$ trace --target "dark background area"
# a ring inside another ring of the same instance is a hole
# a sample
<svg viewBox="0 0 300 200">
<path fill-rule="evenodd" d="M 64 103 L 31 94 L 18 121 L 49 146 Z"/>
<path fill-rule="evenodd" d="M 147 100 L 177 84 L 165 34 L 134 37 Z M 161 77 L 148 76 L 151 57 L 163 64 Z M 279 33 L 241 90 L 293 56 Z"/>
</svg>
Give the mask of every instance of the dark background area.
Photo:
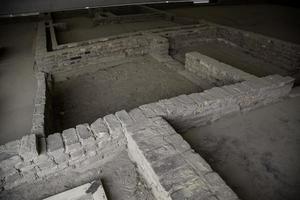
<svg viewBox="0 0 300 200">
<path fill-rule="evenodd" d="M 135 4 L 165 3 L 167 1 L 159 0 L 1 0 L 0 5 L 0 15 L 6 15 L 27 13 L 46 12 L 80 9 L 88 7 L 92 8 L 93 7 L 98 7 L 113 6 Z M 210 4 L 231 5 L 238 4 L 267 3 L 271 3 L 284 5 L 295 6 L 299 6 L 298 1 L 294 0 L 210 0 Z M 171 7 L 175 5 L 171 3 L 180 2 L 192 2 L 192 0 L 168 0 Z M 180 4 L 174 6 L 180 6 Z"/>
<path fill-rule="evenodd" d="M 0 15 L 18 14 L 23 13 L 44 12 L 68 10 L 81 9 L 87 7 L 99 7 L 104 6 L 125 5 L 132 4 L 155 3 L 160 3 L 166 1 L 158 0 L 0 0 Z M 167 0 L 170 2 L 184 2 L 184 1 L 188 2 L 190 0 Z"/>
</svg>

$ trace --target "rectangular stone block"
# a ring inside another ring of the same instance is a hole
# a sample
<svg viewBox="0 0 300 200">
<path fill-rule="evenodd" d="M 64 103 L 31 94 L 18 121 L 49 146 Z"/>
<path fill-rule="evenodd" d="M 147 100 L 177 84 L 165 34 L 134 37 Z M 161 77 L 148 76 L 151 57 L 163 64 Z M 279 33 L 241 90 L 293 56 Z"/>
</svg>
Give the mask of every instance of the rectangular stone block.
<svg viewBox="0 0 300 200">
<path fill-rule="evenodd" d="M 143 105 L 139 107 L 146 116 L 150 118 L 153 117 L 157 116 L 156 112 L 153 110 L 152 111 L 151 104 L 146 104 L 144 105 Z"/>
<path fill-rule="evenodd" d="M 97 119 L 95 122 L 94 121 L 91 125 L 91 129 L 93 133 L 96 138 L 96 140 L 99 140 L 103 138 L 104 137 L 109 137 L 108 131 L 109 132 L 108 128 L 104 122 L 102 118 Z"/>
<path fill-rule="evenodd" d="M 31 135 L 27 135 L 22 137 L 21 142 L 20 149 L 19 153 L 24 160 L 27 161 L 32 160 L 36 157 L 38 156 L 37 147 L 37 143 L 36 136 L 32 134 Z"/>
<path fill-rule="evenodd" d="M 144 155 L 147 160 L 147 162 L 152 163 L 154 163 L 159 160 L 162 159 L 169 157 L 173 155 L 177 154 L 173 146 L 169 145 L 166 144 L 166 145 L 153 149 L 154 150 L 144 152 Z"/>
<path fill-rule="evenodd" d="M 139 108 L 134 108 L 136 109 L 133 109 L 130 111 L 129 112 L 130 117 L 135 121 L 137 122 L 142 121 L 147 121 L 148 119 L 144 114 Z"/>
<path fill-rule="evenodd" d="M 47 152 L 51 155 L 55 157 L 56 157 L 63 153 L 65 149 L 64 150 L 64 146 L 61 134 L 59 133 L 49 135 L 46 139 L 47 145 Z"/>
<path fill-rule="evenodd" d="M 117 112 L 116 111 L 115 115 L 119 120 L 121 123 L 123 127 L 129 126 L 133 123 L 133 119 L 131 117 L 125 110 L 122 110 Z"/>
<path fill-rule="evenodd" d="M 76 130 L 79 140 L 83 146 L 90 145 L 95 143 L 95 138 L 94 138 L 92 133 L 91 132 L 89 127 L 88 124 L 81 124 L 76 126 Z"/>
<path fill-rule="evenodd" d="M 12 156 L 10 156 L 10 157 L 1 161 L 0 162 L 0 169 L 2 169 L 4 171 L 8 170 L 15 167 L 17 165 L 22 163 L 22 158 L 21 160 L 20 156 L 16 155 Z"/>
<path fill-rule="evenodd" d="M 71 129 L 64 130 L 62 134 L 62 136 L 65 146 L 65 151 L 68 153 L 72 151 L 77 151 L 75 150 L 81 147 L 81 145 L 79 141 L 78 137 L 76 133 L 76 130 L 73 128 L 69 128 Z"/>
<path fill-rule="evenodd" d="M 157 103 L 152 103 L 140 106 L 140 109 L 144 112 L 146 116 L 151 117 L 162 116 L 166 116 L 167 114 L 167 110 L 156 102 Z"/>
<path fill-rule="evenodd" d="M 41 170 L 45 170 L 49 168 L 52 168 L 56 166 L 55 162 L 51 159 L 47 159 L 49 160 L 46 160 L 43 162 L 37 164 L 37 167 Z"/>
<path fill-rule="evenodd" d="M 173 192 L 170 196 L 172 200 L 181 200 L 185 199 L 192 200 L 199 200 L 203 199 L 208 200 L 219 200 L 209 189 L 206 184 L 202 179 L 198 178 L 196 179 L 190 179 L 182 184 L 179 188 L 182 188 Z"/>
<path fill-rule="evenodd" d="M 55 166 L 51 168 L 46 168 L 40 171 L 37 171 L 37 176 L 41 178 L 49 175 L 54 173 L 58 171 L 58 166 Z"/>
<path fill-rule="evenodd" d="M 21 171 L 22 172 L 26 172 L 31 171 L 35 168 L 36 164 L 32 161 L 28 162 L 22 162 L 16 165 L 15 167 Z"/>
<path fill-rule="evenodd" d="M 19 152 L 20 146 L 20 142 L 21 144 L 20 140 L 15 140 L 10 142 L 9 142 L 2 146 L 4 148 L 3 151 L 5 151 L 7 153 L 18 154 Z M 2 160 L 1 157 L 0 160 Z M 1 153 L 1 149 L 0 151 Z"/>
<path fill-rule="evenodd" d="M 221 87 L 215 87 L 213 88 L 212 88 L 208 90 L 205 91 L 207 94 L 216 98 L 220 98 L 222 99 L 227 98 L 231 96 L 232 95 Z"/>
<path fill-rule="evenodd" d="M 198 177 L 197 176 L 192 169 L 191 169 L 186 165 L 175 169 L 176 170 L 171 170 L 167 172 L 162 176 L 164 177 L 160 177 L 160 182 L 165 191 L 172 193 L 173 191 L 177 191 L 181 189 L 186 188 L 186 185 L 190 183 L 190 182 L 194 182 Z M 201 186 L 208 189 L 204 182 L 204 184 Z"/>
<path fill-rule="evenodd" d="M 69 159 L 69 155 L 64 153 L 59 155 L 55 157 L 54 156 L 54 161 L 58 164 L 64 163 L 68 161 Z"/>
<path fill-rule="evenodd" d="M 136 135 L 132 135 L 132 137 L 139 147 L 140 150 L 144 152 L 146 152 L 154 149 L 157 148 L 161 147 L 165 145 L 168 145 L 168 143 L 164 141 L 162 136 L 157 136 L 145 139 L 144 137 L 138 134 L 134 134 Z"/>
<path fill-rule="evenodd" d="M 195 172 L 196 172 L 200 175 L 202 175 L 206 173 L 211 172 L 212 170 L 210 166 L 199 154 L 194 152 L 195 151 L 191 149 L 190 151 L 187 151 L 182 154 L 182 155 L 188 164 L 193 168 L 194 168 Z"/>
<path fill-rule="evenodd" d="M 15 173 L 9 175 L 5 177 L 5 184 L 4 188 L 7 190 L 11 189 L 24 182 L 23 181 L 21 174 L 19 172 L 15 172 Z"/>
<path fill-rule="evenodd" d="M 161 159 L 153 163 L 151 163 L 152 167 L 153 168 L 155 172 L 158 176 L 159 177 L 163 178 L 164 174 L 171 170 L 174 170 L 181 167 L 186 166 L 186 163 L 184 159 L 178 154 L 173 154 L 175 155 L 172 155 L 163 159 Z"/>
<path fill-rule="evenodd" d="M 72 152 L 70 152 L 71 161 L 72 160 L 76 160 L 84 157 L 85 156 L 84 149 L 82 148 L 76 151 Z"/>
<path fill-rule="evenodd" d="M 188 96 L 195 101 L 198 105 L 199 106 L 201 106 L 202 107 L 207 100 L 208 99 L 205 99 L 202 95 L 201 97 L 200 93 L 193 93 L 189 95 Z"/>
<path fill-rule="evenodd" d="M 111 115 L 107 115 L 103 118 L 109 130 L 109 132 L 111 136 L 113 139 L 116 138 L 120 137 L 123 133 L 123 130 L 120 122 L 116 117 L 115 115 L 109 114 Z"/>
<path fill-rule="evenodd" d="M 169 136 L 164 137 L 164 140 L 169 144 L 173 146 L 176 152 L 177 151 L 179 153 L 183 153 L 187 151 L 191 150 L 191 148 L 189 144 L 178 134 L 174 134 Z"/>
</svg>

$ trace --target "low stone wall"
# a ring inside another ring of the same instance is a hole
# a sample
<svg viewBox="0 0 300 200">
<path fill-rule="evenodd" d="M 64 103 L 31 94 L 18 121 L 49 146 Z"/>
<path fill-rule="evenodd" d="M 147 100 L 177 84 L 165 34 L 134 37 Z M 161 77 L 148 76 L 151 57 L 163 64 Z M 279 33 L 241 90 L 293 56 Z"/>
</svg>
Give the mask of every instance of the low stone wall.
<svg viewBox="0 0 300 200">
<path fill-rule="evenodd" d="M 145 55 L 148 51 L 149 40 L 143 36 L 140 35 L 126 38 L 104 41 L 97 43 L 92 44 L 81 47 L 81 46 L 48 53 L 44 58 L 53 61 L 48 65 L 40 65 L 40 70 L 48 72 L 57 72 L 64 69 L 65 67 L 69 67 L 75 66 L 79 64 L 83 65 L 87 65 L 95 60 L 102 58 L 111 58 L 112 61 L 115 56 L 121 56 L 125 57 Z"/>
<path fill-rule="evenodd" d="M 299 68 L 300 64 L 300 46 L 295 44 L 268 37 L 262 35 L 244 31 L 243 30 L 235 29 L 230 27 L 222 26 L 214 24 L 216 28 L 217 37 L 225 40 L 231 42 L 247 51 L 247 52 L 253 56 L 261 59 L 266 61 L 266 62 L 274 64 L 282 67 L 282 68 L 292 72 Z"/>
<path fill-rule="evenodd" d="M 220 87 L 216 87 L 206 90 L 201 93 L 195 93 L 188 95 L 182 95 L 170 99 L 166 99 L 156 102 L 140 106 L 139 108 L 144 112 L 147 117 L 155 117 L 159 116 L 165 119 L 179 132 L 185 131 L 193 127 L 201 126 L 218 119 L 226 115 L 236 112 L 249 110 L 268 104 L 288 95 L 293 85 L 294 79 L 290 77 L 284 77 L 276 75 L 275 75 L 249 80 L 234 84 Z"/>
<path fill-rule="evenodd" d="M 168 121 L 176 130 L 181 131 L 206 124 L 234 112 L 245 111 L 276 101 L 288 95 L 293 84 L 293 78 L 274 75 L 225 86 L 213 88 L 200 93 L 180 96 L 141 106 L 129 112 L 129 118 L 125 111 L 118 112 L 114 115 L 108 115 L 97 120 L 92 125 L 82 124 L 70 129 L 50 135 L 46 138 L 37 136 L 33 134 L 24 136 L 22 139 L 10 142 L 0 147 L 0 167 L 1 187 L 7 190 L 27 182 L 32 182 L 45 176 L 52 175 L 61 170 L 67 170 L 71 168 L 86 170 L 98 163 L 97 167 L 125 149 L 127 144 L 129 153 L 132 159 L 137 163 L 139 168 L 152 188 L 156 196 L 163 199 L 181 199 L 195 195 L 203 194 L 213 199 L 220 198 L 237 199 L 234 194 L 216 173 L 212 172 L 207 163 L 196 154 L 189 147 L 182 139 L 162 118 Z M 195 189 L 192 184 L 198 185 Z M 169 173 L 167 169 L 171 169 Z"/>
<path fill-rule="evenodd" d="M 202 20 L 198 23 L 202 26 L 195 27 L 194 30 L 191 29 L 185 32 L 181 31 L 174 31 L 166 35 L 167 34 L 161 33 L 170 40 L 170 53 L 172 56 L 176 54 L 178 50 L 183 48 L 197 46 L 197 43 L 205 41 L 209 42 L 214 40 L 220 42 L 237 47 L 255 57 L 280 67 L 285 70 L 291 73 L 297 71 L 300 65 L 300 47 L 299 45 L 283 41 L 273 38 L 254 33 L 216 24 Z"/>
<path fill-rule="evenodd" d="M 92 64 L 101 59 L 106 63 L 112 62 L 116 60 L 116 57 L 122 59 L 128 57 L 140 56 L 144 55 L 149 54 L 150 48 L 149 48 L 152 38 L 141 33 L 136 33 L 132 34 L 127 34 L 105 38 L 97 39 L 83 42 L 73 43 L 68 44 L 66 49 L 64 46 L 58 45 L 57 48 L 61 48 L 54 51 L 47 52 L 46 45 L 40 45 L 44 47 L 40 53 L 36 53 L 36 59 L 37 71 L 56 73 L 70 69 L 75 70 L 80 67 Z M 39 27 L 38 35 L 44 35 L 42 30 L 45 25 L 40 22 Z M 41 51 L 38 48 L 37 51 Z M 37 37 L 39 38 L 43 36 Z"/>
<path fill-rule="evenodd" d="M 157 199 L 166 200 L 199 199 L 209 199 L 213 200 L 222 199 L 229 199 L 233 200 L 238 198 L 234 192 L 229 188 L 219 175 L 212 170 L 208 163 L 192 150 L 190 146 L 166 121 L 159 117 L 150 119 L 145 116 L 140 109 L 134 109 L 128 113 L 124 111 L 118 112 L 116 114 L 125 129 L 125 133 L 128 143 L 128 150 L 130 158 L 136 163 L 140 172 L 145 178 L 152 189 L 153 193 Z"/>
<path fill-rule="evenodd" d="M 253 80 L 257 79 L 257 77 L 238 69 L 209 57 L 197 52 L 191 52 L 186 54 L 185 59 L 185 68 L 189 71 L 197 75 L 198 76 L 208 80 L 212 83 L 218 86 L 228 85 L 231 84 L 247 80 Z"/>
<path fill-rule="evenodd" d="M 47 78 L 47 74 L 46 74 L 42 72 L 38 72 L 35 76 L 37 81 L 37 88 L 34 101 L 34 109 L 33 113 L 32 124 L 31 133 L 40 136 L 44 137 L 45 135 L 45 128 L 46 124 L 45 122 L 47 110 L 49 106 L 48 102 L 47 93 L 48 95 Z"/>
<path fill-rule="evenodd" d="M 24 136 L 22 139 L 7 143 L 7 144 L 0 146 L 0 170 L 1 188 L 7 190 L 24 183 L 33 182 L 36 180 L 55 173 L 62 170 L 66 170 L 75 168 L 83 171 L 95 166 L 98 167 L 105 162 L 110 160 L 126 148 L 126 140 L 122 131 L 121 124 L 114 115 L 108 115 L 101 119 L 101 118 L 97 120 L 90 126 L 86 124 L 82 124 L 70 129 L 65 130 L 61 133 L 57 133 L 50 135 L 46 138 L 42 137 L 38 137 L 34 134 Z"/>
<path fill-rule="evenodd" d="M 139 22 L 157 20 L 162 20 L 166 18 L 166 16 L 160 13 L 147 13 L 143 14 L 138 14 L 119 16 L 109 16 L 103 17 L 101 14 L 95 15 L 94 19 L 93 19 L 95 24 L 99 25 L 106 24 L 117 24 L 135 22 Z M 104 12 L 103 14 L 105 14 Z"/>
</svg>

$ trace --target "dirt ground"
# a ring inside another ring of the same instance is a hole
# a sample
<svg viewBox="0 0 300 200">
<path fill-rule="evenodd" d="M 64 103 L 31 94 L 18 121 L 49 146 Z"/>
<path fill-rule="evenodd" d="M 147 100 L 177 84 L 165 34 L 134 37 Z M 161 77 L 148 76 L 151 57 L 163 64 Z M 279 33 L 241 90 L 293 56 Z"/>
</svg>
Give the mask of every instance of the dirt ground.
<svg viewBox="0 0 300 200">
<path fill-rule="evenodd" d="M 149 29 L 160 28 L 179 25 L 171 22 L 172 21 L 160 20 L 150 21 L 129 23 L 115 24 L 111 24 L 99 25 L 95 26 L 91 18 L 82 16 L 68 18 L 57 20 L 57 22 L 62 22 L 67 23 L 68 30 L 62 31 L 56 31 L 56 35 L 58 44 L 62 44 L 87 40 L 93 39 L 101 37 L 106 37 L 114 35 L 145 30 Z"/>
<path fill-rule="evenodd" d="M 192 129 L 182 135 L 189 142 L 193 149 L 205 158 L 211 165 L 214 170 L 218 172 L 239 196 L 242 200 L 294 200 L 299 199 L 300 191 L 300 159 L 299 155 L 300 149 L 300 137 L 299 133 L 300 125 L 300 97 L 296 97 L 275 104 L 245 113 L 221 119 L 209 125 L 203 127 Z"/>
<path fill-rule="evenodd" d="M 127 153 L 125 151 L 99 168 L 92 169 L 83 173 L 74 169 L 63 173 L 60 173 L 56 175 L 32 184 L 25 184 L 8 191 L 4 191 L 0 193 L 0 200 L 5 200 L 9 199 L 18 200 L 37 200 L 45 198 L 64 191 L 92 181 L 100 178 L 107 196 L 108 200 L 155 200 L 150 190 L 138 172 L 135 166 L 130 160 Z"/>
<path fill-rule="evenodd" d="M 33 73 L 33 67 L 34 59 L 33 48 L 36 32 L 35 23 L 20 23 L 0 25 L 0 145 L 12 140 L 19 139 L 24 135 L 29 133 L 31 128 L 32 115 L 33 111 L 33 103 L 36 87 L 36 82 Z"/>
<path fill-rule="evenodd" d="M 98 118 L 115 112 L 124 109 L 129 110 L 144 104 L 156 101 L 162 99 L 195 92 L 200 92 L 202 89 L 180 75 L 164 66 L 149 56 L 139 57 L 134 60 L 127 63 L 112 67 L 105 70 L 100 70 L 95 73 L 87 74 L 61 82 L 55 83 L 55 92 L 54 99 L 56 112 L 58 117 L 54 117 L 60 119 L 56 129 L 58 131 L 75 126 L 81 123 L 90 123 Z"/>
<path fill-rule="evenodd" d="M 284 40 L 300 44 L 300 20 L 295 20 L 300 18 L 300 9 L 287 6 L 273 5 L 254 5 L 241 5 L 219 6 L 202 6 L 171 9 L 167 10 L 180 16 L 192 17 L 198 19 L 203 19 L 224 25 L 230 26 L 253 32 L 262 34 Z"/>
<path fill-rule="evenodd" d="M 188 52 L 196 51 L 213 58 L 222 62 L 228 64 L 246 72 L 250 73 L 259 77 L 265 76 L 273 74 L 279 74 L 285 76 L 290 74 L 286 71 L 278 66 L 265 62 L 262 60 L 254 57 L 239 48 L 224 44 L 223 42 L 213 41 L 207 42 L 200 42 L 192 46 L 178 49 L 177 53 L 173 57 L 180 61 L 180 62 L 184 63 L 185 59 L 185 54 Z"/>
</svg>

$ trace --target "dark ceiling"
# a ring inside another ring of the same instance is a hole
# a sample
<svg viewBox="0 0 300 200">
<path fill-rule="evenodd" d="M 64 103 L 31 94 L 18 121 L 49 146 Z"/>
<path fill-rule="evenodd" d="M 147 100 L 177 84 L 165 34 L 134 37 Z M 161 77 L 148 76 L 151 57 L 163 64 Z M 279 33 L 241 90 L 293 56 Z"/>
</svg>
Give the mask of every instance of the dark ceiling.
<svg viewBox="0 0 300 200">
<path fill-rule="evenodd" d="M 0 15 L 20 14 L 23 13 L 46 12 L 55 11 L 70 10 L 83 8 L 90 7 L 113 6 L 119 5 L 138 4 L 152 3 L 156 3 L 167 2 L 160 0 L 0 0 Z M 168 0 L 168 2 L 188 2 L 192 0 Z"/>
</svg>

